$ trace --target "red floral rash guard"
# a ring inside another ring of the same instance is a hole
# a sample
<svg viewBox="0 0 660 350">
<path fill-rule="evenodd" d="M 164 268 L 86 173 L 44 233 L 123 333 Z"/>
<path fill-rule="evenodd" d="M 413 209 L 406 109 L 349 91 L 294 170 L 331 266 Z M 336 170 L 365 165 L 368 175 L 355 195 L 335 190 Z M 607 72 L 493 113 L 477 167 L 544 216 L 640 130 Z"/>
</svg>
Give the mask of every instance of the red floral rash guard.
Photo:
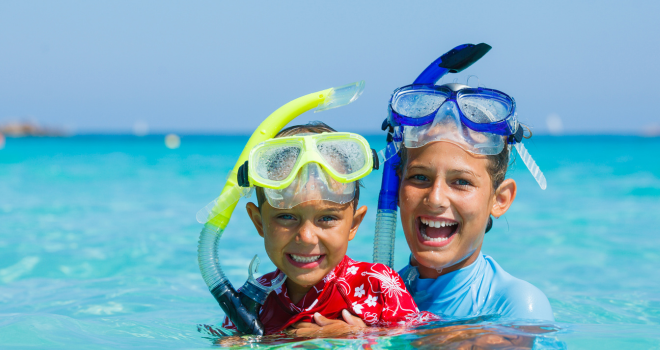
<svg viewBox="0 0 660 350">
<path fill-rule="evenodd" d="M 322 281 L 311 288 L 300 302 L 294 304 L 289 297 L 285 283 L 270 294 L 260 311 L 260 318 L 265 328 L 265 334 L 277 333 L 300 321 L 313 322 L 313 315 L 317 312 L 329 319 L 341 319 L 341 310 L 346 309 L 362 319 L 367 325 L 387 327 L 419 324 L 427 321 L 438 320 L 437 316 L 427 312 L 420 312 L 412 297 L 406 289 L 400 276 L 390 268 L 384 265 L 355 261 L 346 256 Z M 262 276 L 257 280 L 267 287 L 282 272 L 277 270 Z M 237 329 L 226 316 L 223 324 L 224 328 L 236 330 Z"/>
</svg>

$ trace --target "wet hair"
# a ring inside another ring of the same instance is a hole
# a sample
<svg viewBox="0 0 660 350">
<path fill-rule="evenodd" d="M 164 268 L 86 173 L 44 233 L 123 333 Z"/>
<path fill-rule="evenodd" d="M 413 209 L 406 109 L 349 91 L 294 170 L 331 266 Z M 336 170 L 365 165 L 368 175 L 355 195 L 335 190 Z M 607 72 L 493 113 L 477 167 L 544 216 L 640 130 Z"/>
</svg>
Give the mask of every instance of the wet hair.
<svg viewBox="0 0 660 350">
<path fill-rule="evenodd" d="M 505 146 L 499 154 L 486 156 L 487 160 L 488 160 L 487 171 L 491 179 L 492 189 L 493 193 L 501 185 L 505 178 L 509 166 L 511 145 L 505 144 Z M 400 152 L 401 161 L 398 168 L 399 173 L 402 174 L 408 159 L 407 148 L 402 145 Z M 521 124 L 530 134 L 524 138 L 532 138 L 532 131 L 526 126 Z"/>
<path fill-rule="evenodd" d="M 319 121 L 312 121 L 304 125 L 297 125 L 286 128 L 280 131 L 275 137 L 276 138 L 287 137 L 302 134 L 320 134 L 325 132 L 329 133 L 333 132 L 337 132 L 336 130 L 324 123 Z M 255 190 L 257 199 L 257 204 L 260 211 L 262 206 L 266 201 L 266 198 L 263 187 L 255 186 Z M 356 181 L 355 195 L 352 201 L 354 212 L 356 211 L 358 205 L 360 192 L 360 188 L 362 185 L 360 180 Z"/>
</svg>

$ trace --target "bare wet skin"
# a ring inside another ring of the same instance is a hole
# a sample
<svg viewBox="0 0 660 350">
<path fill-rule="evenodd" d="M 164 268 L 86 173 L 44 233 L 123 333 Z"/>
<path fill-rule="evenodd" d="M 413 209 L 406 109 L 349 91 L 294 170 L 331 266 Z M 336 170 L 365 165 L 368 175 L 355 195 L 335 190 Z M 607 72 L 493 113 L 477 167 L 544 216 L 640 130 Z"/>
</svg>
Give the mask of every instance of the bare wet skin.
<svg viewBox="0 0 660 350">
<path fill-rule="evenodd" d="M 524 325 L 519 326 L 511 325 L 504 326 L 502 325 L 482 326 L 466 325 L 457 325 L 455 326 L 442 327 L 421 331 L 415 334 L 421 336 L 421 338 L 410 343 L 416 348 L 421 349 L 434 349 L 441 345 L 443 349 L 530 349 L 533 347 L 535 338 L 540 334 L 548 333 L 556 330 L 548 327 Z"/>
<path fill-rule="evenodd" d="M 304 333 L 298 332 L 299 329 L 290 329 L 282 334 L 261 337 L 249 336 L 236 336 L 213 338 L 213 344 L 224 347 L 248 347 L 263 346 L 267 347 L 290 343 L 292 348 L 307 348 L 304 341 L 322 338 L 327 340 L 329 345 L 338 346 L 361 345 L 366 348 L 377 344 L 379 348 L 388 348 L 388 344 L 395 348 L 408 345 L 418 349 L 434 349 L 440 347 L 444 349 L 532 349 L 536 337 L 560 330 L 552 325 L 496 324 L 489 322 L 477 324 L 457 324 L 457 322 L 433 322 L 427 325 L 413 328 L 371 328 L 347 327 L 345 322 L 337 322 L 335 327 L 331 326 L 317 327 L 315 331 Z M 327 320 L 331 322 L 338 320 Z"/>
</svg>

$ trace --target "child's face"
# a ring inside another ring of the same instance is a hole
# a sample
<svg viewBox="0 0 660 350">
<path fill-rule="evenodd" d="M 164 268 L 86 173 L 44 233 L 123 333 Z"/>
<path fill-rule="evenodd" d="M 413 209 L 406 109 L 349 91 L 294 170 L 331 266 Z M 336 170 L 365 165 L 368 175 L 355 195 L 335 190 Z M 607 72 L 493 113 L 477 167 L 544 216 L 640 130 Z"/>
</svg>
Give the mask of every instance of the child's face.
<svg viewBox="0 0 660 350">
<path fill-rule="evenodd" d="M 488 160 L 485 156 L 476 156 L 449 142 L 432 142 L 423 147 L 408 149 L 408 161 L 403 171 L 399 196 L 402 223 L 408 244 L 419 265 L 437 271 L 438 276 L 441 270 L 452 271 L 470 263 L 477 257 L 481 247 L 489 215 L 499 216 L 505 213 L 515 196 L 515 182 L 507 179 L 494 194 L 491 179 L 487 170 Z M 506 188 L 505 194 L 500 193 L 502 188 Z"/>
<path fill-rule="evenodd" d="M 261 211 L 252 203 L 248 203 L 247 210 L 260 235 L 264 238 L 266 250 L 272 262 L 287 275 L 288 280 L 302 287 L 310 287 L 316 284 L 341 262 L 346 253 L 348 242 L 354 238 L 360 224 L 366 213 L 367 208 L 363 206 L 354 212 L 352 202 L 342 205 L 329 201 L 315 200 L 302 203 L 290 209 L 275 209 L 266 202 L 262 206 Z"/>
</svg>

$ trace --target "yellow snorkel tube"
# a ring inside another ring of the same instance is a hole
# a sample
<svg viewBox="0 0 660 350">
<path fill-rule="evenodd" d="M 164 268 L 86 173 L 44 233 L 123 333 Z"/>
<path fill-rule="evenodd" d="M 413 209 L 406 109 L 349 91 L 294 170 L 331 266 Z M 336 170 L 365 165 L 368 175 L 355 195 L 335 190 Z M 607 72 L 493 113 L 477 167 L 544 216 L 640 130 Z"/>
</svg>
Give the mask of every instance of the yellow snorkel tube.
<svg viewBox="0 0 660 350">
<path fill-rule="evenodd" d="M 242 334 L 263 335 L 264 330 L 258 315 L 259 308 L 265 301 L 269 293 L 280 286 L 284 282 L 284 278 L 273 282 L 271 287 L 263 287 L 253 276 L 259 260 L 256 256 L 250 264 L 249 271 L 249 278 L 238 294 L 222 271 L 218 254 L 218 247 L 220 239 L 240 198 L 250 192 L 237 184 L 238 169 L 247 161 L 251 149 L 261 142 L 272 138 L 290 122 L 300 115 L 316 107 L 316 112 L 343 106 L 355 101 L 362 93 L 364 88 L 364 80 L 340 87 L 323 90 L 300 97 L 282 106 L 266 118 L 251 136 L 229 176 L 220 196 L 197 214 L 198 221 L 205 224 L 200 236 L 198 248 L 198 260 L 202 276 L 216 300 L 229 318 Z"/>
</svg>

